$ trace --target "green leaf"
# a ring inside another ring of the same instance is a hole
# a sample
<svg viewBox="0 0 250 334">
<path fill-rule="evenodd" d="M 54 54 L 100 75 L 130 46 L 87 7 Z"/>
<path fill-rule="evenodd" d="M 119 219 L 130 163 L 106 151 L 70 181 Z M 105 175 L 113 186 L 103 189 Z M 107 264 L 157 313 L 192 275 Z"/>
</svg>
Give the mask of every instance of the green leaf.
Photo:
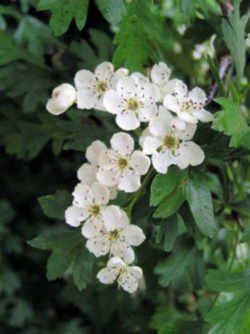
<svg viewBox="0 0 250 334">
<path fill-rule="evenodd" d="M 165 220 L 160 222 L 156 227 L 156 235 L 157 233 L 156 239 L 156 243 L 161 245 L 162 249 L 168 252 L 172 250 L 178 234 L 178 222 L 177 215 L 174 215 Z"/>
<path fill-rule="evenodd" d="M 246 271 L 232 273 L 227 271 L 215 270 L 209 270 L 207 275 L 206 277 L 206 281 L 210 289 L 216 291 L 234 292 L 241 291 L 241 292 L 245 291 L 246 293 L 250 293 L 250 287 L 249 283 L 250 279 L 250 270 L 244 270 Z"/>
<path fill-rule="evenodd" d="M 246 226 L 242 235 L 241 242 L 243 242 L 250 241 L 250 221 L 249 219 L 247 226 Z"/>
<path fill-rule="evenodd" d="M 240 111 L 240 105 L 236 103 L 230 99 L 221 97 L 214 100 L 224 108 L 224 110 L 220 111 L 215 114 L 215 119 L 213 123 L 213 128 L 218 131 L 220 131 L 227 135 L 232 137 L 230 141 L 230 146 L 235 147 L 242 146 L 249 149 L 250 147 L 250 142 L 244 139 L 250 135 L 250 127 L 248 127 L 247 123 Z"/>
<path fill-rule="evenodd" d="M 96 0 L 96 3 L 98 8 L 101 12 L 105 18 L 110 24 L 115 25 L 119 24 L 123 15 L 126 13 L 126 9 L 123 0 Z"/>
<path fill-rule="evenodd" d="M 187 25 L 190 25 L 191 21 L 194 17 L 195 13 L 195 4 L 196 0 L 180 0 L 180 9 L 184 16 L 184 20 Z"/>
<path fill-rule="evenodd" d="M 47 278 L 50 282 L 50 280 L 55 280 L 62 277 L 73 261 L 75 257 L 75 253 L 74 253 L 72 248 L 66 248 L 66 246 L 64 250 L 54 251 L 50 257 L 49 258 L 47 264 Z"/>
<path fill-rule="evenodd" d="M 6 224 L 10 222 L 14 219 L 15 215 L 15 212 L 10 202 L 4 199 L 0 200 L 0 224 Z"/>
<path fill-rule="evenodd" d="M 233 12 L 228 11 L 228 21 L 224 18 L 222 22 L 222 27 L 223 37 L 226 43 L 226 44 L 232 55 L 236 69 L 238 82 L 240 82 L 240 80 L 243 76 L 245 65 L 246 60 L 245 58 L 246 52 L 245 31 L 248 20 L 250 15 L 249 13 L 241 17 L 240 16 L 240 1 L 235 2 L 235 7 Z"/>
<path fill-rule="evenodd" d="M 169 169 L 167 174 L 160 174 L 156 175 L 153 181 L 151 186 L 150 203 L 151 206 L 156 206 L 167 196 L 173 191 L 181 179 L 182 175 L 182 172 L 177 167 L 173 166 L 172 165 Z"/>
<path fill-rule="evenodd" d="M 159 282 L 160 285 L 164 287 L 168 286 L 171 282 L 174 284 L 177 279 L 182 276 L 183 276 L 187 268 L 192 262 L 194 258 L 195 253 L 195 249 L 187 249 L 187 248 L 183 246 L 181 247 L 180 247 L 164 261 L 159 263 L 155 268 L 154 272 L 158 275 L 160 275 Z"/>
<path fill-rule="evenodd" d="M 40 204 L 45 215 L 46 215 L 50 218 L 62 219 L 63 221 L 64 217 L 66 208 L 71 204 L 72 200 L 71 196 L 67 191 L 63 190 L 59 190 L 53 195 L 49 195 L 43 196 L 38 199 L 39 203 Z"/>
<path fill-rule="evenodd" d="M 79 30 L 82 30 L 86 22 L 87 14 L 88 10 L 89 0 L 69 0 L 71 1 L 65 0 L 40 0 L 37 6 L 37 10 L 51 10 L 52 14 L 50 21 L 51 28 L 55 35 L 61 35 L 67 31 L 72 20 L 73 17 Z"/>
<path fill-rule="evenodd" d="M 161 203 L 156 210 L 153 215 L 154 218 L 166 218 L 174 214 L 181 206 L 185 200 L 185 199 L 182 187 L 176 189 L 163 201 Z"/>
<path fill-rule="evenodd" d="M 4 65 L 16 60 L 25 58 L 26 56 L 20 48 L 15 45 L 13 40 L 12 39 L 7 33 L 1 30 L 0 31 L 0 65 Z"/>
<path fill-rule="evenodd" d="M 143 67 L 148 64 L 149 60 L 154 57 L 153 50 L 157 40 L 165 41 L 166 32 L 163 27 L 161 17 L 156 13 L 158 13 L 155 7 L 146 2 L 142 6 L 140 1 L 136 0 L 131 2 L 128 6 L 126 15 L 123 16 L 119 29 L 115 36 L 114 43 L 118 46 L 113 57 L 113 62 L 116 67 L 124 66 L 131 71 L 138 71 L 143 72 Z"/>
<path fill-rule="evenodd" d="M 250 299 L 249 295 L 240 294 L 232 299 L 231 301 L 222 303 L 214 307 L 213 310 L 209 312 L 205 318 L 213 327 L 211 329 L 209 333 L 214 334 L 230 334 L 228 333 L 237 334 L 249 334 L 250 305 Z"/>
<path fill-rule="evenodd" d="M 92 282 L 91 281 L 95 278 L 93 278 L 93 266 L 94 268 L 95 259 L 93 255 L 85 248 L 87 247 L 78 247 L 72 267 L 73 277 L 74 282 L 78 289 L 81 291 L 86 288 L 87 284 Z"/>
<path fill-rule="evenodd" d="M 217 230 L 215 222 L 214 215 L 212 199 L 211 194 L 204 181 L 204 179 L 198 174 L 194 174 L 192 178 L 186 183 L 186 187 L 185 191 L 187 200 L 192 213 L 198 228 L 203 234 L 210 237 L 214 236 Z"/>
</svg>

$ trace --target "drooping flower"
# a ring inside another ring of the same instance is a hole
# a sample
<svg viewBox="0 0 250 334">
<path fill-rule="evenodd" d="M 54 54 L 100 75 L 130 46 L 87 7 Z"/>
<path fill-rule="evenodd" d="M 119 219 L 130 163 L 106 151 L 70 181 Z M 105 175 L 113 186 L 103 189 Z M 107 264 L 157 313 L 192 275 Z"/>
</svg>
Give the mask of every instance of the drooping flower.
<svg viewBox="0 0 250 334">
<path fill-rule="evenodd" d="M 128 75 L 128 70 L 122 68 L 114 72 L 114 68 L 111 62 L 104 62 L 99 65 L 95 69 L 94 73 L 88 70 L 81 70 L 76 73 L 74 80 L 77 91 L 77 105 L 79 109 L 90 109 L 95 108 L 101 110 L 106 110 L 103 106 L 103 96 L 105 92 L 111 88 L 115 88 L 118 80 L 122 77 Z"/>
<path fill-rule="evenodd" d="M 116 115 L 116 122 L 119 127 L 124 130 L 133 130 L 139 127 L 141 122 L 147 122 L 155 116 L 157 109 L 155 104 L 157 100 L 155 96 L 155 89 L 151 83 L 144 79 L 142 75 L 135 74 L 128 77 L 124 77 L 119 80 L 117 84 L 116 89 L 111 89 L 106 92 L 103 99 L 104 106 L 108 112 Z"/>
<path fill-rule="evenodd" d="M 204 154 L 200 147 L 191 140 L 193 137 L 196 130 L 196 124 L 186 123 L 180 119 L 171 115 L 171 114 L 161 106 L 159 116 L 150 122 L 149 126 L 143 133 L 140 139 L 140 143 L 143 148 L 143 152 L 146 154 L 152 155 L 152 163 L 155 169 L 160 173 L 167 173 L 168 167 L 174 164 L 183 169 L 190 165 L 195 166 L 201 164 L 204 159 Z"/>
<path fill-rule="evenodd" d="M 63 113 L 71 107 L 76 101 L 76 92 L 75 88 L 71 85 L 67 83 L 63 83 L 54 89 L 52 93 L 52 97 L 47 101 L 46 108 L 48 112 L 54 115 L 59 115 Z"/>
<path fill-rule="evenodd" d="M 134 150 L 134 140 L 130 135 L 120 132 L 113 135 L 111 139 L 111 148 L 101 152 L 99 159 L 99 169 L 97 174 L 97 178 L 99 182 L 109 187 L 117 186 L 119 190 L 122 190 L 126 192 L 134 192 L 138 190 L 141 184 L 140 180 L 141 176 L 146 174 L 150 166 L 150 159 L 142 152 L 138 150 Z"/>
<path fill-rule="evenodd" d="M 169 110 L 177 114 L 179 118 L 183 119 L 186 122 L 195 124 L 199 121 L 204 122 L 209 122 L 213 120 L 213 117 L 211 113 L 204 109 L 207 100 L 205 92 L 200 88 L 196 87 L 189 92 L 186 85 L 178 79 L 174 79 L 169 82 L 167 88 L 168 92 L 164 99 L 164 106 Z"/>
<path fill-rule="evenodd" d="M 86 245 L 89 251 L 98 257 L 105 255 L 109 253 L 114 256 L 118 256 L 124 260 L 127 264 L 133 262 L 135 257 L 134 252 L 131 246 L 138 246 L 145 240 L 145 236 L 141 228 L 135 225 L 129 223 L 128 215 L 121 209 L 117 206 L 113 205 L 109 205 L 102 211 L 103 223 L 103 228 L 99 230 L 94 234 L 89 232 L 90 226 L 85 224 L 82 230 L 82 234 L 88 239 Z"/>
<path fill-rule="evenodd" d="M 193 53 L 193 58 L 197 60 L 201 59 L 203 57 L 209 56 L 213 59 L 215 55 L 215 51 L 214 42 L 216 38 L 216 34 L 213 34 L 210 38 L 201 44 L 196 44 Z"/>
<path fill-rule="evenodd" d="M 126 292 L 130 293 L 134 293 L 138 288 L 143 276 L 143 273 L 141 268 L 137 266 L 129 266 L 122 261 L 119 257 L 112 257 L 108 262 L 106 267 L 102 269 L 98 272 L 97 277 L 101 283 L 106 284 L 112 284 L 117 280 L 118 285 L 122 287 Z"/>
</svg>

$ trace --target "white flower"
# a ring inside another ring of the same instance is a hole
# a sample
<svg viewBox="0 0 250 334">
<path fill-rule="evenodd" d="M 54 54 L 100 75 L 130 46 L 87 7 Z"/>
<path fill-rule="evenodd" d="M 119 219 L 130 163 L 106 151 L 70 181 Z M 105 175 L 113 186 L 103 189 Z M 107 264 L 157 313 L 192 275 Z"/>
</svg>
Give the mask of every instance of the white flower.
<svg viewBox="0 0 250 334">
<path fill-rule="evenodd" d="M 129 77 L 124 77 L 119 80 L 117 84 L 116 89 L 111 89 L 107 91 L 104 95 L 103 102 L 105 108 L 109 112 L 116 115 L 116 122 L 119 127 L 124 130 L 133 130 L 139 127 L 141 122 L 147 122 L 154 117 L 157 111 L 155 103 L 156 101 L 155 90 L 152 84 L 145 80 L 142 75 L 135 74 Z"/>
<path fill-rule="evenodd" d="M 81 221 L 86 221 L 82 227 L 82 232 L 85 236 L 92 237 L 102 229 L 103 225 L 103 217 L 102 213 L 106 206 L 110 198 L 110 193 L 107 187 L 96 182 L 91 185 L 84 184 L 79 182 L 74 189 L 73 194 L 73 206 L 79 208 L 81 216 L 80 215 Z"/>
<path fill-rule="evenodd" d="M 124 263 L 119 257 L 113 257 L 108 261 L 107 266 L 98 272 L 97 277 L 101 283 L 106 284 L 112 284 L 116 279 L 118 284 L 126 291 L 129 293 L 133 293 L 137 290 L 141 280 L 142 280 L 143 274 L 142 269 L 137 266 L 129 266 Z"/>
<path fill-rule="evenodd" d="M 206 101 L 206 95 L 204 91 L 198 87 L 196 87 L 189 92 L 185 84 L 179 80 L 171 80 L 168 85 L 168 93 L 164 99 L 164 105 L 167 109 L 176 113 L 178 117 L 189 123 L 196 124 L 199 120 L 202 122 L 209 122 L 213 120 L 212 114 L 204 109 Z"/>
<path fill-rule="evenodd" d="M 246 43 L 246 47 L 249 48 L 250 46 L 250 34 L 249 32 L 245 41 Z"/>
<path fill-rule="evenodd" d="M 180 35 L 184 35 L 187 29 L 187 26 L 183 24 L 179 25 L 178 25 L 176 29 Z"/>
<path fill-rule="evenodd" d="M 55 88 L 52 93 L 52 98 L 49 99 L 46 106 L 47 111 L 55 115 L 59 115 L 63 113 L 68 109 L 75 103 L 76 99 L 76 92 L 75 88 L 71 85 L 66 83 L 64 83 Z"/>
<path fill-rule="evenodd" d="M 201 44 L 199 44 L 195 45 L 195 48 L 193 52 L 193 58 L 197 60 L 202 58 L 203 57 L 209 56 L 213 59 L 215 55 L 215 51 L 214 42 L 216 38 L 216 36 L 217 35 L 213 34 L 210 39 Z"/>
<path fill-rule="evenodd" d="M 195 166 L 201 164 L 204 159 L 204 154 L 200 147 L 191 140 L 195 132 L 196 128 L 195 124 L 186 123 L 176 117 L 174 117 L 161 106 L 159 116 L 149 123 L 149 128 L 144 131 L 140 139 L 140 143 L 143 148 L 143 152 L 146 154 L 152 155 L 152 163 L 155 169 L 160 173 L 167 173 L 168 167 L 174 164 L 179 166 L 179 168 L 183 169 L 190 165 Z"/>
<path fill-rule="evenodd" d="M 95 109 L 105 110 L 103 106 L 103 95 L 107 90 L 111 88 L 115 88 L 118 80 L 122 77 L 128 75 L 128 70 L 122 68 L 115 72 L 112 63 L 108 62 L 104 62 L 98 65 L 93 73 L 87 70 L 81 70 L 76 73 L 74 80 L 77 91 L 77 105 L 79 109 L 88 109 L 97 108 Z"/>
<path fill-rule="evenodd" d="M 108 149 L 100 154 L 99 163 L 100 167 L 97 174 L 97 178 L 99 182 L 109 187 L 117 186 L 119 190 L 122 190 L 126 192 L 134 192 L 138 190 L 141 184 L 140 179 L 141 176 L 146 174 L 150 166 L 150 160 L 145 154 L 138 150 L 134 151 L 134 140 L 130 135 L 120 132 L 113 135 L 111 139 L 111 149 Z"/>
<path fill-rule="evenodd" d="M 109 205 L 102 211 L 103 223 L 103 228 L 93 235 L 89 233 L 88 229 L 89 225 L 82 229 L 82 233 L 88 240 L 86 246 L 91 253 L 98 257 L 110 253 L 111 255 L 118 256 L 124 260 L 127 264 L 133 262 L 135 257 L 134 252 L 131 246 L 138 246 L 145 240 L 145 236 L 141 228 L 133 224 L 129 224 L 129 220 L 127 214 L 121 209 L 117 206 L 113 205 Z"/>
<path fill-rule="evenodd" d="M 67 224 L 73 227 L 79 227 L 81 222 L 85 219 L 85 211 L 82 209 L 78 207 L 74 206 L 71 206 L 67 208 L 65 212 L 65 219 Z"/>
</svg>

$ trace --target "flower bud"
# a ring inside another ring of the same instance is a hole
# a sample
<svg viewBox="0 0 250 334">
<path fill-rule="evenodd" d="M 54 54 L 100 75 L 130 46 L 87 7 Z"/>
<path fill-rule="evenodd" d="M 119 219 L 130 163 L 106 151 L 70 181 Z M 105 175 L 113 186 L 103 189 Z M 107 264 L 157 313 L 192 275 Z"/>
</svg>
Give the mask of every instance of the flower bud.
<svg viewBox="0 0 250 334">
<path fill-rule="evenodd" d="M 46 108 L 51 114 L 58 115 L 62 114 L 74 104 L 76 100 L 76 92 L 75 88 L 71 85 L 66 83 L 64 83 L 55 88 L 52 93 L 52 97 L 48 100 L 46 107 Z"/>
</svg>

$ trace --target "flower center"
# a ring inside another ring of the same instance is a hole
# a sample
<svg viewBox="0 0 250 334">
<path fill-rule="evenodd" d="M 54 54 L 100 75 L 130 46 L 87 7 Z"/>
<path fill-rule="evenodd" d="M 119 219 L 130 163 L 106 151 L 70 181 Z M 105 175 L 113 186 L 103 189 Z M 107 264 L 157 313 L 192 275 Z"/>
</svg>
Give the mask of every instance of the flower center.
<svg viewBox="0 0 250 334">
<path fill-rule="evenodd" d="M 135 99 L 134 98 L 130 98 L 127 103 L 128 110 L 129 109 L 133 111 L 136 111 L 139 107 L 140 106 L 139 102 Z"/>
<path fill-rule="evenodd" d="M 128 165 L 128 161 L 124 158 L 119 158 L 118 161 L 118 166 L 120 170 L 124 170 Z"/>
<path fill-rule="evenodd" d="M 120 236 L 120 234 L 118 230 L 113 230 L 115 231 L 111 231 L 110 234 L 110 240 L 119 240 Z"/>
<path fill-rule="evenodd" d="M 100 207 L 97 205 L 93 205 L 90 209 L 90 213 L 91 215 L 96 217 L 97 216 L 99 215 L 100 211 Z"/>
<path fill-rule="evenodd" d="M 106 82 L 102 81 L 98 81 L 96 85 L 96 89 L 99 95 L 103 95 L 103 93 L 107 90 L 108 86 Z"/>
<path fill-rule="evenodd" d="M 178 144 L 178 142 L 177 138 L 176 138 L 173 136 L 166 136 L 164 139 L 164 146 L 165 146 L 170 149 L 174 149 Z"/>
</svg>

